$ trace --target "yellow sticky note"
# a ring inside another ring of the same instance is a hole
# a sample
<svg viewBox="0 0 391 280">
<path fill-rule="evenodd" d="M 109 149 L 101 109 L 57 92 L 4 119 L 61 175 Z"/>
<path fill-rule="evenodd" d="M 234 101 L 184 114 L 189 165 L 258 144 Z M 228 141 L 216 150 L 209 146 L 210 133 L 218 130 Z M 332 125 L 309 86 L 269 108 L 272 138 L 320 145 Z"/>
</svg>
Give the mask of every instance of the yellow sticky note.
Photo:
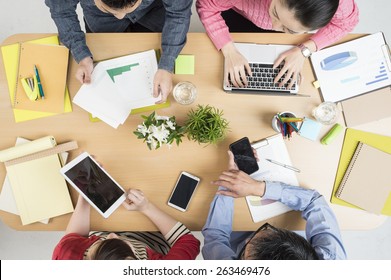
<svg viewBox="0 0 391 280">
<path fill-rule="evenodd" d="M 316 89 L 320 88 L 320 82 L 319 81 L 315 81 L 311 83 L 313 84 L 313 85 Z"/>
<path fill-rule="evenodd" d="M 194 75 L 195 59 L 194 55 L 179 55 L 175 61 L 175 74 L 183 74 Z"/>
</svg>

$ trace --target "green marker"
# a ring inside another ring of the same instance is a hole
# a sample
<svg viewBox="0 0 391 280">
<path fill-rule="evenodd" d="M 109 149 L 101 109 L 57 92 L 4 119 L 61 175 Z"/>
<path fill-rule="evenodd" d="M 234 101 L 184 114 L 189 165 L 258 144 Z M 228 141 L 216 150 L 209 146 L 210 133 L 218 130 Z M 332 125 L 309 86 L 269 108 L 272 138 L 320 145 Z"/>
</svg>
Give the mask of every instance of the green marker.
<svg viewBox="0 0 391 280">
<path fill-rule="evenodd" d="M 320 140 L 321 144 L 326 145 L 330 144 L 343 130 L 343 128 L 339 123 L 335 124 L 325 136 Z"/>
</svg>

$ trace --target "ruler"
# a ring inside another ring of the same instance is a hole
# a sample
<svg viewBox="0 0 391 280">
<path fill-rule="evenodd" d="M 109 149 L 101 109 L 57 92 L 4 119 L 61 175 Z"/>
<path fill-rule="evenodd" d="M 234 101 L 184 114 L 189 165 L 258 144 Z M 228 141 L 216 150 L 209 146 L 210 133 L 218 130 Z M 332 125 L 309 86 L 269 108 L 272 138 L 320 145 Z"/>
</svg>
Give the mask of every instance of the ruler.
<svg viewBox="0 0 391 280">
<path fill-rule="evenodd" d="M 5 162 L 5 166 L 10 166 L 28 161 L 29 161 L 41 158 L 55 154 L 61 153 L 66 151 L 73 150 L 78 148 L 77 142 L 75 141 L 71 141 L 69 142 L 63 143 L 51 148 L 34 153 L 25 156 L 10 160 Z"/>
</svg>

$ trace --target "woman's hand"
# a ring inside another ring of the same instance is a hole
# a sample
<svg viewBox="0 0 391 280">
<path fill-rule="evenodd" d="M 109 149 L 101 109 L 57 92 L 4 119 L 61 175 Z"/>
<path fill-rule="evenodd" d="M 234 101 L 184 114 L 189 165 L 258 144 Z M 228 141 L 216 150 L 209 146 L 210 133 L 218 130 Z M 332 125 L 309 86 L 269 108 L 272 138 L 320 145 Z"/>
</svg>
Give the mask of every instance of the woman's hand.
<svg viewBox="0 0 391 280">
<path fill-rule="evenodd" d="M 288 81 L 291 77 L 291 82 L 289 83 L 288 88 L 292 87 L 295 81 L 299 84 L 303 83 L 303 78 L 302 71 L 305 59 L 302 53 L 300 48 L 296 46 L 289 50 L 279 55 L 275 62 L 273 66 L 274 68 L 283 63 L 283 66 L 281 70 L 274 80 L 274 83 L 278 83 L 280 86 L 284 86 Z M 302 44 L 309 49 L 312 53 L 317 51 L 317 47 L 314 41 L 310 39 L 302 43 Z M 286 75 L 280 83 L 279 81 L 286 72 Z"/>
<path fill-rule="evenodd" d="M 252 74 L 251 69 L 246 59 L 237 49 L 232 42 L 228 42 L 221 50 L 225 59 L 224 64 L 225 62 L 224 73 L 224 81 L 225 85 L 230 86 L 229 77 L 232 84 L 236 87 L 242 87 L 248 84 L 246 76 L 251 76 Z"/>
<path fill-rule="evenodd" d="M 173 228 L 178 221 L 163 211 L 158 208 L 151 202 L 146 198 L 141 190 L 135 189 L 130 189 L 127 193 L 127 198 L 123 205 L 127 210 L 132 211 L 139 211 L 151 220 L 162 234 L 165 235 Z"/>
<path fill-rule="evenodd" d="M 145 197 L 143 192 L 141 190 L 135 189 L 129 189 L 129 190 L 126 195 L 126 199 L 123 203 L 123 205 L 127 210 L 132 211 L 138 211 L 142 212 L 146 210 L 147 209 L 149 204 L 149 200 Z"/>
<path fill-rule="evenodd" d="M 288 82 L 290 78 L 291 80 L 287 86 L 290 89 L 296 81 L 300 84 L 303 80 L 303 76 L 301 75 L 304 62 L 305 58 L 298 47 L 295 47 L 279 55 L 273 66 L 274 68 L 283 63 L 283 66 L 279 73 L 275 78 L 274 83 L 278 83 L 281 86 L 285 86 Z M 286 74 L 283 80 L 279 81 L 284 74 Z"/>
</svg>

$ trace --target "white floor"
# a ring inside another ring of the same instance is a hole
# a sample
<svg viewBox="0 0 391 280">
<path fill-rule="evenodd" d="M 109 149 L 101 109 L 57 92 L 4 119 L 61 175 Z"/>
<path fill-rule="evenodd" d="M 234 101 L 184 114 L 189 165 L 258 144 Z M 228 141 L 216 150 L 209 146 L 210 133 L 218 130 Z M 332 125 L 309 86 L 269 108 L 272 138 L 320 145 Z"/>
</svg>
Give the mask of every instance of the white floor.
<svg viewBox="0 0 391 280">
<path fill-rule="evenodd" d="M 42 0 L 16 0 L 10 1 L 4 0 L 0 0 L 0 43 L 9 36 L 16 33 L 44 33 L 57 32 L 56 28 L 50 17 L 48 9 L 44 4 Z M 53 248 L 62 236 L 64 232 L 24 232 L 12 230 L 5 225 L 0 220 L 0 259 L 7 260 L 50 259 Z M 378 228 L 370 231 L 346 231 L 342 233 L 349 259 L 371 259 L 375 260 L 386 259 L 391 259 L 391 220 L 389 217 L 384 224 Z M 373 33 L 379 31 L 383 31 L 388 41 L 391 42 L 391 21 L 389 15 L 391 8 L 391 1 L 387 0 L 378 0 L 374 1 L 362 0 L 355 0 L 359 7 L 360 11 L 360 22 L 353 33 Z M 203 32 L 203 28 L 199 21 L 197 14 L 193 12 L 192 20 L 190 32 Z M 197 231 L 196 236 L 202 239 L 202 235 Z"/>
</svg>

